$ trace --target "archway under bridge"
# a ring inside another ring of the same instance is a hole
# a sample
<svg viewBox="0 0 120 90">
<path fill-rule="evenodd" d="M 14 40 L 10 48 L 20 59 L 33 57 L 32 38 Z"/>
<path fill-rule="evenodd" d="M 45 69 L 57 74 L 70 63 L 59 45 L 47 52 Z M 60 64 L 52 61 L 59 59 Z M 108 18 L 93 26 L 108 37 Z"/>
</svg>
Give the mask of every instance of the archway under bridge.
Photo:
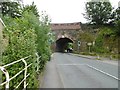
<svg viewBox="0 0 120 90">
<path fill-rule="evenodd" d="M 56 41 L 56 46 L 55 51 L 58 52 L 65 52 L 66 49 L 67 51 L 68 47 L 68 43 L 73 43 L 73 40 L 70 39 L 66 37 L 64 38 L 60 38 L 57 40 Z"/>
<path fill-rule="evenodd" d="M 68 42 L 69 43 L 71 43 L 72 47 L 72 49 L 75 49 L 71 51 L 73 51 L 73 52 L 78 50 L 77 45 L 77 40 L 78 42 L 77 37 L 78 33 L 79 33 L 83 32 L 81 28 L 81 22 L 75 22 L 73 23 L 51 23 L 50 26 L 53 33 L 55 37 L 54 39 L 55 41 L 56 42 L 52 43 L 51 48 L 53 51 L 53 52 L 57 51 L 60 52 L 64 52 L 66 50 Z"/>
</svg>

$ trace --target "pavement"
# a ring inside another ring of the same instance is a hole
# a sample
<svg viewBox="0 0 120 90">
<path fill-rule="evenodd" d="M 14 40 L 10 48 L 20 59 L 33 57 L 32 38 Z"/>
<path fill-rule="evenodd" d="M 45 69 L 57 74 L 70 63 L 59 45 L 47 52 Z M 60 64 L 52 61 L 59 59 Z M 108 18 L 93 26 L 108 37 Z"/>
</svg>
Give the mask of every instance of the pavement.
<svg viewBox="0 0 120 90">
<path fill-rule="evenodd" d="M 107 63 L 103 63 L 105 62 L 99 60 L 95 60 L 87 58 L 79 56 L 79 57 L 75 55 L 72 55 L 64 53 L 54 53 L 51 60 L 47 62 L 46 67 L 44 72 L 44 76 L 42 80 L 42 83 L 40 88 L 118 88 L 118 81 L 120 81 L 120 79 L 118 77 L 118 66 L 114 64 Z"/>
<path fill-rule="evenodd" d="M 41 83 L 41 87 L 39 88 L 62 88 L 63 86 L 62 82 L 61 84 L 61 78 L 60 80 L 59 74 L 57 70 L 56 65 L 53 59 L 53 56 L 51 61 L 50 61 L 46 64 L 46 68 L 45 68 L 43 76 L 44 76 L 42 82 Z"/>
</svg>

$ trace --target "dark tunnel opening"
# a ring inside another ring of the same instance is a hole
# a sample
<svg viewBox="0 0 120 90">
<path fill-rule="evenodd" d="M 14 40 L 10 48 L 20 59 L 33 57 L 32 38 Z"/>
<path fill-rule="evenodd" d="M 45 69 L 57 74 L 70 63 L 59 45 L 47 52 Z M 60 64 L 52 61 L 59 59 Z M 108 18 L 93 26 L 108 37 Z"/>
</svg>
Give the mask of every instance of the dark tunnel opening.
<svg viewBox="0 0 120 90">
<path fill-rule="evenodd" d="M 67 38 L 61 38 L 57 40 L 56 43 L 56 52 L 65 52 L 65 51 L 67 48 L 68 43 L 73 43 L 73 41 L 71 39 Z"/>
</svg>

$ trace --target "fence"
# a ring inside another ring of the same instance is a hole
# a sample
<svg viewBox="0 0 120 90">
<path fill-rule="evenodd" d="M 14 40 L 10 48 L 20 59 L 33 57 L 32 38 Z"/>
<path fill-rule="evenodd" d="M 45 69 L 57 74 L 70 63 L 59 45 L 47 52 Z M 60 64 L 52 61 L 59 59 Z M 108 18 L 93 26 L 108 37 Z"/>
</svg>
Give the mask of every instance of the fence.
<svg viewBox="0 0 120 90">
<path fill-rule="evenodd" d="M 28 65 L 27 66 L 26 58 L 27 60 L 30 56 L 31 57 L 31 55 L 26 57 L 21 59 L 8 64 L 3 66 L 0 66 L 0 70 L 5 74 L 6 80 L 6 81 L 0 84 L 0 86 L 6 85 L 5 86 L 5 88 L 8 89 L 9 87 L 9 82 L 13 79 L 15 78 L 23 72 L 24 72 L 24 77 L 19 84 L 15 87 L 17 89 L 23 82 L 24 84 L 24 88 L 25 90 L 28 84 L 26 81 L 26 78 L 29 77 L 30 74 L 28 73 L 27 75 L 27 70 L 32 64 L 32 63 Z M 24 68 L 16 74 L 10 78 L 9 75 L 9 73 L 7 69 L 6 71 L 6 67 L 10 66 L 19 62 L 23 62 L 25 66 L 25 68 Z M 40 57 L 39 56 L 37 53 L 35 53 L 37 57 L 37 61 L 38 61 Z M 38 66 L 37 69 L 38 71 Z"/>
</svg>

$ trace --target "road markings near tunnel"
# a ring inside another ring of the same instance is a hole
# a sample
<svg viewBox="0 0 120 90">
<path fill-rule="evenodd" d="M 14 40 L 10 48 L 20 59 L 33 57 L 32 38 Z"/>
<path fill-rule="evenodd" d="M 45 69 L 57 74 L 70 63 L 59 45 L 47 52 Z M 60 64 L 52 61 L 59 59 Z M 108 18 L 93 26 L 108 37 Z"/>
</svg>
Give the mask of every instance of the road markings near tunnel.
<svg viewBox="0 0 120 90">
<path fill-rule="evenodd" d="M 120 80 L 120 79 L 112 75 L 101 70 L 94 67 L 90 65 L 86 64 L 88 67 L 100 72 L 104 74 L 113 78 L 117 80 Z"/>
</svg>

